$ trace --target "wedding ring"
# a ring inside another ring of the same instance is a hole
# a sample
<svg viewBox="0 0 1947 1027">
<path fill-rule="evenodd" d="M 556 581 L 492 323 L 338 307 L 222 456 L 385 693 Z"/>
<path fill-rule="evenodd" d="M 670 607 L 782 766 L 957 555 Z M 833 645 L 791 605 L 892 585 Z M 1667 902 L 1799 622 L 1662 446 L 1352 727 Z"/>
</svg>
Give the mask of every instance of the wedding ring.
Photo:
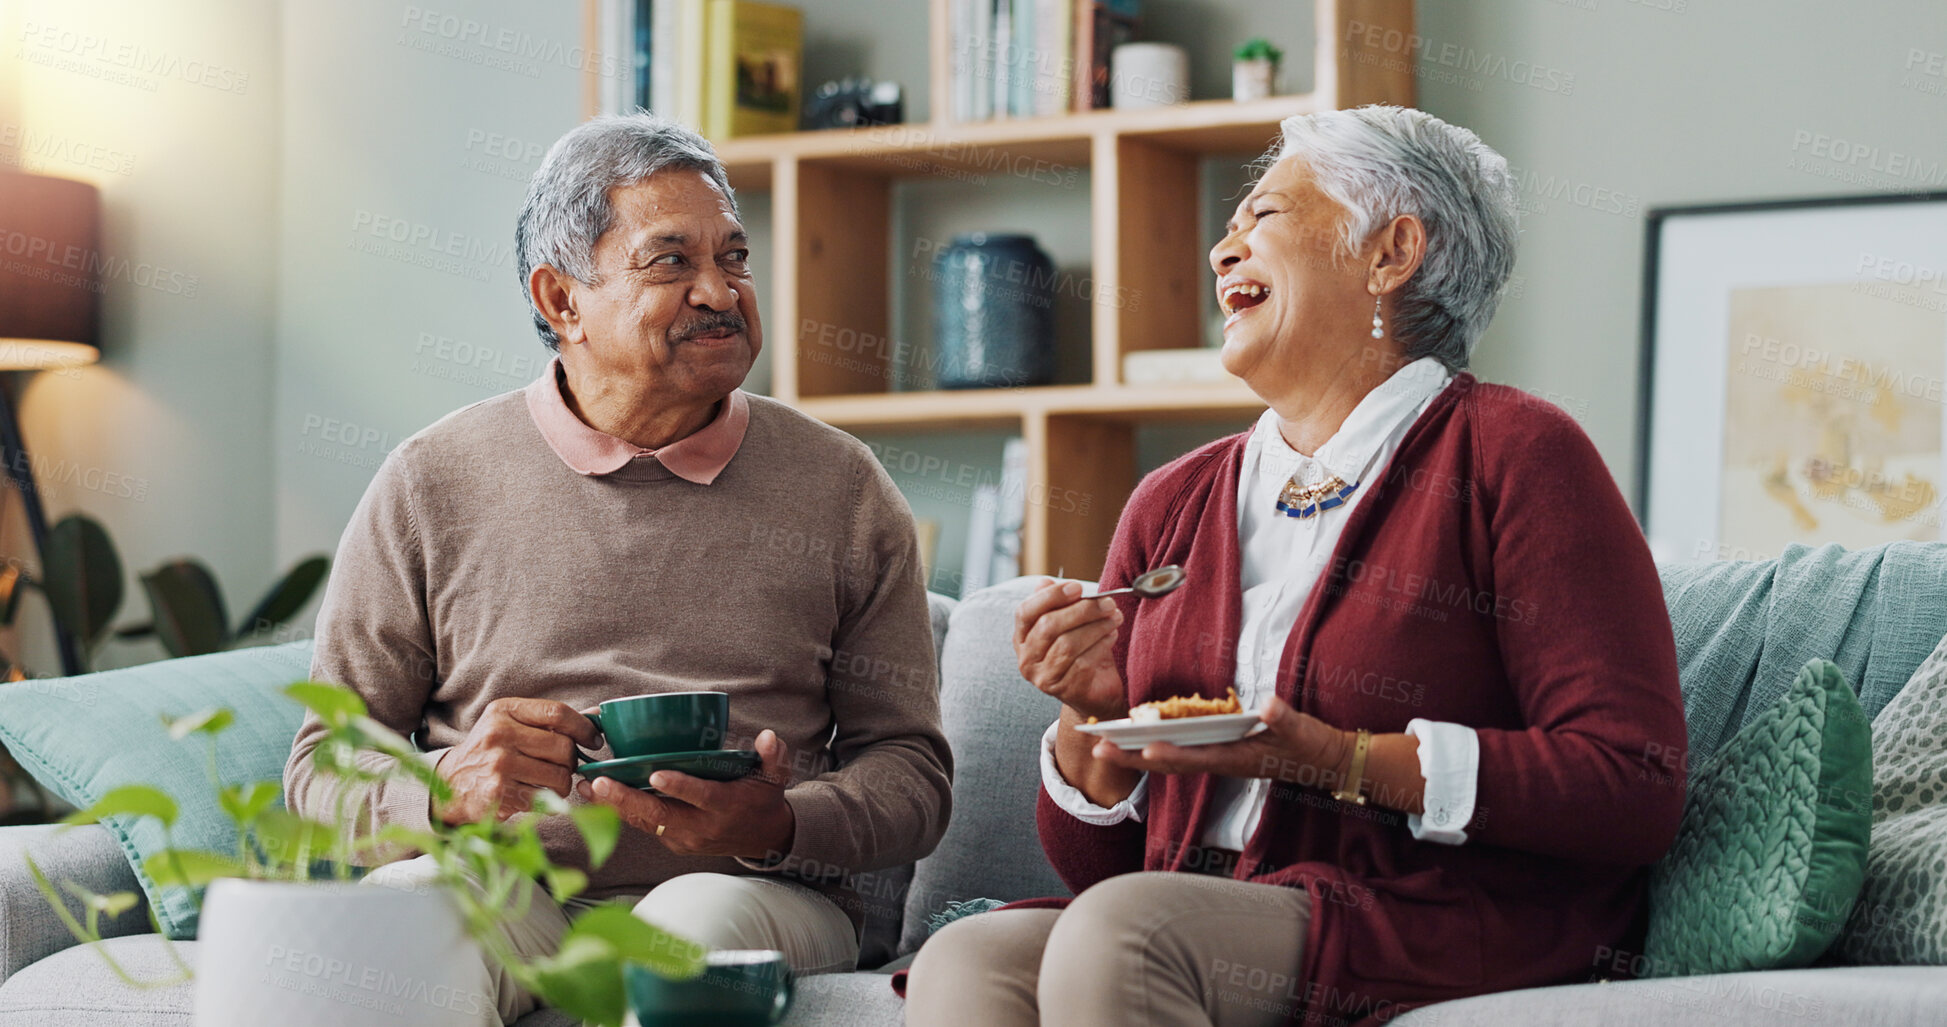
<svg viewBox="0 0 1947 1027">
<path fill-rule="evenodd" d="M 662 824 L 659 824 L 656 829 L 655 834 L 659 837 L 663 836 L 666 825 Z"/>
</svg>

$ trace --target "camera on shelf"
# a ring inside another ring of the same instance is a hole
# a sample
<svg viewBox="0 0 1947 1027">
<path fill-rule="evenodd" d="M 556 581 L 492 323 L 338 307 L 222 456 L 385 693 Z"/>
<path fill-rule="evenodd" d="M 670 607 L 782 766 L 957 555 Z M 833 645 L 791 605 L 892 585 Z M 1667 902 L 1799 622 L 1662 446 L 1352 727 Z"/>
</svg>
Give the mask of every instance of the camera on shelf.
<svg viewBox="0 0 1947 1027">
<path fill-rule="evenodd" d="M 903 89 L 897 82 L 848 77 L 844 80 L 827 82 L 817 88 L 806 102 L 804 116 L 806 128 L 815 130 L 898 124 L 903 122 Z"/>
</svg>

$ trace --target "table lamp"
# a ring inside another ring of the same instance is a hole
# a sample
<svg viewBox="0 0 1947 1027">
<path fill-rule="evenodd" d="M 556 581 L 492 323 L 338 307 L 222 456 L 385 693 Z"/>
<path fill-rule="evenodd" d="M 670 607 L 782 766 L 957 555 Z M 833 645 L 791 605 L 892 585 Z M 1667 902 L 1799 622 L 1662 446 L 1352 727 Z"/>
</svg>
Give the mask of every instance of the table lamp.
<svg viewBox="0 0 1947 1027">
<path fill-rule="evenodd" d="M 19 172 L 0 172 L 0 373 L 72 369 L 98 360 L 102 260 L 99 192 L 87 183 Z M 45 568 L 48 525 L 16 416 L 13 374 L 0 374 L 0 456 L 8 478 L 20 492 L 36 552 Z M 76 640 L 68 626 L 55 619 L 55 631 L 64 673 L 72 675 L 83 671 Z"/>
</svg>

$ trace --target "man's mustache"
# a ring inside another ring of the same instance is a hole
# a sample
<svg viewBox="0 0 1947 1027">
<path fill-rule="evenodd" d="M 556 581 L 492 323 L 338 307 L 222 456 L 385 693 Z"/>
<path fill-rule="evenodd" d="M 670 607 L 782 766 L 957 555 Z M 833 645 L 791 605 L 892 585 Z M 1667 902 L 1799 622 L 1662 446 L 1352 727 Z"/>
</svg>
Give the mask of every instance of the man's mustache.
<svg viewBox="0 0 1947 1027">
<path fill-rule="evenodd" d="M 736 310 L 730 310 L 702 315 L 672 331 L 669 337 L 672 342 L 686 342 L 702 336 L 720 334 L 728 332 L 747 333 L 747 321 Z"/>
</svg>

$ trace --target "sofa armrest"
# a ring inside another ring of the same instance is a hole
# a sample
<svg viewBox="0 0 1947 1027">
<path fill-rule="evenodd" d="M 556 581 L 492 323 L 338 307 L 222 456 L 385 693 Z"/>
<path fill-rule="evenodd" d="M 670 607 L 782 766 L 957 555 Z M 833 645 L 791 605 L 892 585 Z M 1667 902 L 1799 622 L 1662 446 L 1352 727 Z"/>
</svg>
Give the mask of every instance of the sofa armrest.
<svg viewBox="0 0 1947 1027">
<path fill-rule="evenodd" d="M 68 881 L 99 894 L 127 891 L 142 894 L 125 854 L 107 829 L 92 825 L 63 830 L 53 825 L 0 827 L 0 982 L 44 957 L 77 944 L 73 935 L 49 906 L 30 873 L 25 857 L 29 855 L 56 886 Z M 146 901 L 140 901 L 115 919 L 104 918 L 99 927 L 104 938 L 150 932 L 152 928 Z M 64 894 L 69 909 L 79 921 L 83 916 L 79 902 Z"/>
</svg>

